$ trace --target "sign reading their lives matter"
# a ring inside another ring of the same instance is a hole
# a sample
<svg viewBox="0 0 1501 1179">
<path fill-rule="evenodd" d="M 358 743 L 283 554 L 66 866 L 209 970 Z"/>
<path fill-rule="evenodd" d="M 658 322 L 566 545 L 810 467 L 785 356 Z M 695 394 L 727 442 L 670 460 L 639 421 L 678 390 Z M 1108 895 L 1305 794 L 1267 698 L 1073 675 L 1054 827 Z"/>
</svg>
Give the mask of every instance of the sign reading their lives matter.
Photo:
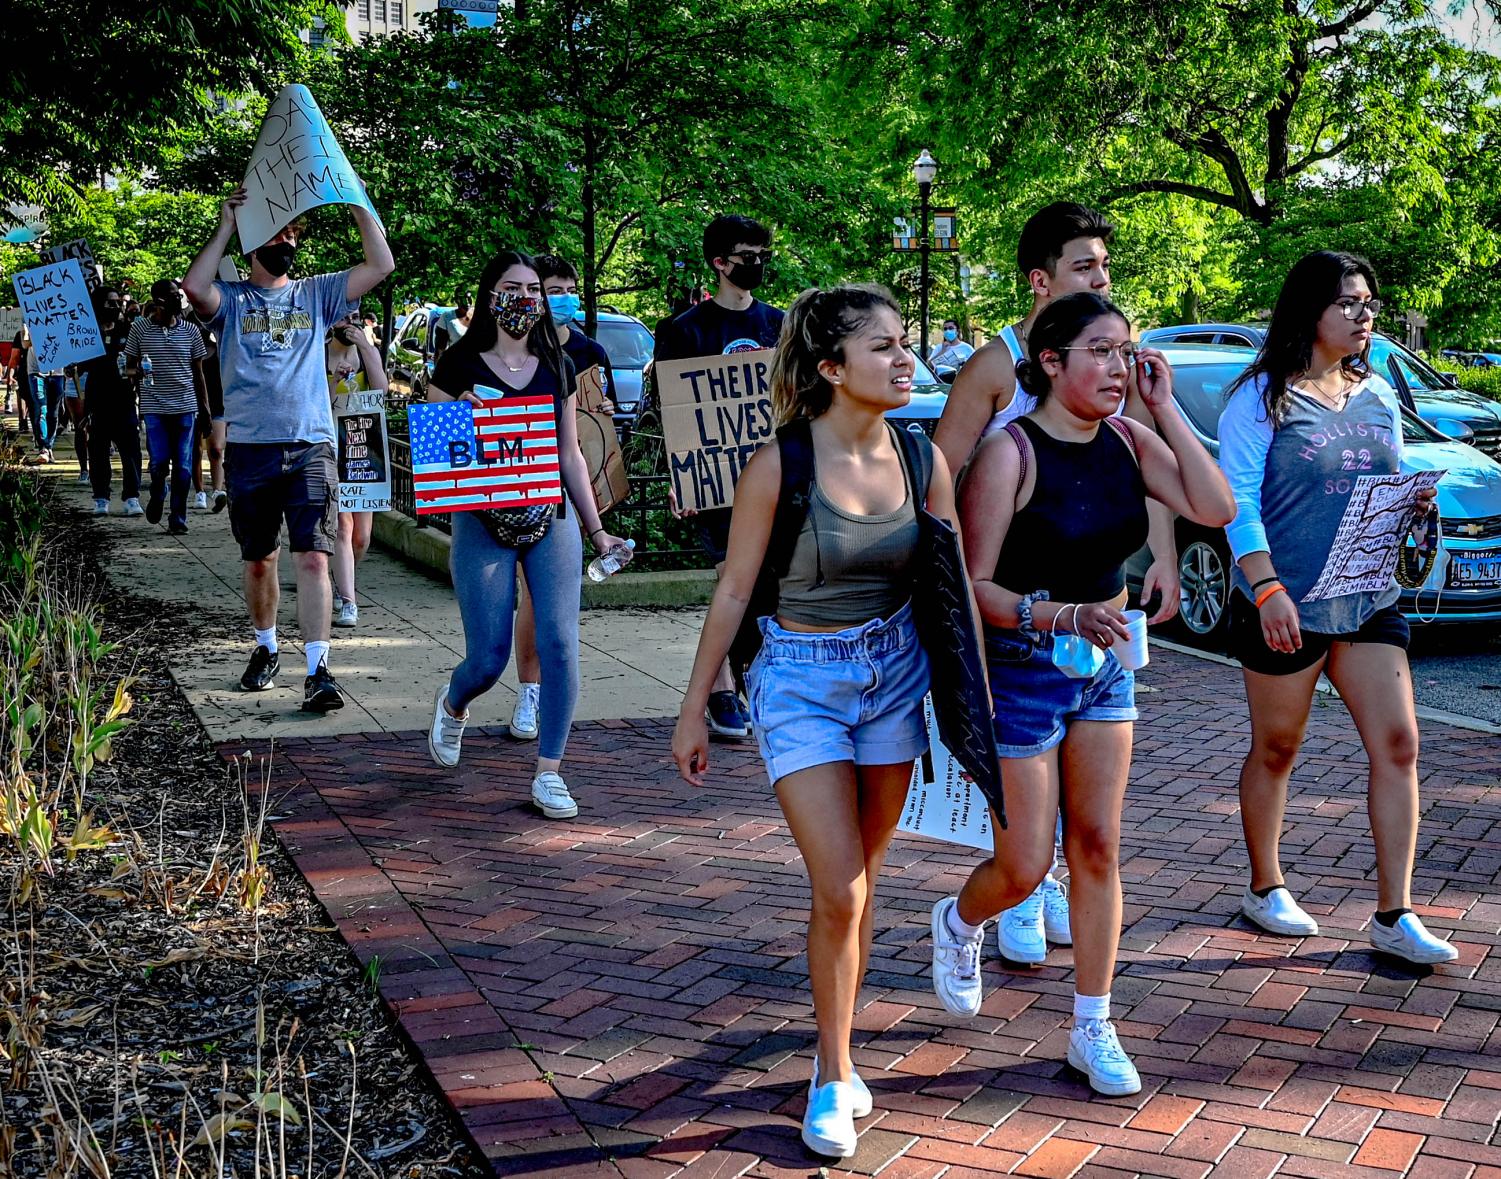
<svg viewBox="0 0 1501 1179">
<path fill-rule="evenodd" d="M 965 776 L 962 766 L 941 743 L 931 697 L 924 697 L 924 711 L 930 746 L 930 751 L 916 762 L 906 804 L 898 825 L 901 830 L 990 852 L 993 848 L 991 814 L 984 793 Z"/>
<path fill-rule="evenodd" d="M 1418 491 L 1435 487 L 1444 473 L 1436 469 L 1402 474 L 1357 477 L 1323 571 L 1302 601 L 1319 601 L 1354 593 L 1379 593 L 1391 584 L 1404 538 L 1415 522 Z"/>
<path fill-rule="evenodd" d="M 774 349 L 764 349 L 662 363 L 653 370 L 661 401 L 665 441 L 673 489 L 680 507 L 699 510 L 731 507 L 738 478 L 754 451 L 776 435 L 770 402 L 770 377 Z"/>
<path fill-rule="evenodd" d="M 339 203 L 362 207 L 379 219 L 360 181 L 310 92 L 303 85 L 293 84 L 284 87 L 268 110 L 253 151 L 244 182 L 249 198 L 235 211 L 237 231 L 242 251 L 248 253 L 264 244 L 304 212 L 321 205 Z"/>
<path fill-rule="evenodd" d="M 577 387 L 576 420 L 580 448 L 589 471 L 598 511 L 603 512 L 626 498 L 629 493 L 630 485 L 612 415 L 604 410 L 605 393 L 603 373 L 597 364 L 579 374 Z"/>
<path fill-rule="evenodd" d="M 563 501 L 553 396 L 503 396 L 498 390 L 478 385 L 473 392 L 483 400 L 479 407 L 465 401 L 411 404 L 408 414 L 416 508 L 418 515 L 489 508 L 512 508 Z"/>
<path fill-rule="evenodd" d="M 29 328 L 41 371 L 47 372 L 102 356 L 106 351 L 82 270 L 77 259 L 70 259 L 19 273 L 12 279 L 22 315 Z"/>
<path fill-rule="evenodd" d="M 384 390 L 336 392 L 332 399 L 336 429 L 340 511 L 386 511 L 391 509 L 391 471 L 388 452 Z"/>
</svg>

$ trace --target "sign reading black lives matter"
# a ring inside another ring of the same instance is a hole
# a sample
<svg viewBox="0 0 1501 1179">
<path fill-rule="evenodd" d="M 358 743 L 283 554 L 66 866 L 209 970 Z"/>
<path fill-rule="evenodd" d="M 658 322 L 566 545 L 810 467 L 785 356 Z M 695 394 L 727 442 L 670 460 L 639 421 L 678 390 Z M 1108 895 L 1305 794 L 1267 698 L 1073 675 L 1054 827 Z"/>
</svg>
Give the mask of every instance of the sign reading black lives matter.
<svg viewBox="0 0 1501 1179">
<path fill-rule="evenodd" d="M 759 350 L 694 358 L 658 364 L 653 370 L 662 406 L 664 435 L 673 490 L 681 507 L 700 511 L 732 506 L 737 480 L 754 451 L 776 435 L 770 401 L 770 378 L 774 349 Z"/>
</svg>

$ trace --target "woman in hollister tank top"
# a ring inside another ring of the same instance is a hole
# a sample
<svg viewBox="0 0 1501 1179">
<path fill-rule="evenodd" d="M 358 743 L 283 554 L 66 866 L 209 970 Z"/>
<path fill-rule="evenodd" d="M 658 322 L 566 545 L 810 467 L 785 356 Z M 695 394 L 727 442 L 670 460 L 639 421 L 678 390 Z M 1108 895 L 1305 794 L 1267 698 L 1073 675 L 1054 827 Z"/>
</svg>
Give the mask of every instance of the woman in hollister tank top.
<svg viewBox="0 0 1501 1179">
<path fill-rule="evenodd" d="M 1233 388 L 1220 422 L 1220 461 L 1235 493 L 1239 513 L 1227 533 L 1236 564 L 1231 605 L 1231 650 L 1243 664 L 1253 740 L 1238 783 L 1252 877 L 1241 902 L 1244 915 L 1269 933 L 1316 936 L 1319 926 L 1286 889 L 1278 851 L 1290 777 L 1302 741 L 1317 678 L 1325 672 L 1348 708 L 1369 760 L 1368 807 L 1375 849 L 1378 900 L 1369 935 L 1374 948 L 1418 964 L 1453 961 L 1456 948 L 1428 932 L 1409 904 L 1418 820 L 1418 734 L 1407 654 L 1409 625 L 1397 609 L 1395 580 L 1379 590 L 1305 601 L 1325 565 L 1358 477 L 1398 473 L 1402 440 L 1401 412 L 1395 391 L 1366 364 L 1374 319 L 1380 308 L 1377 281 L 1368 263 L 1351 255 L 1322 251 L 1301 258 L 1284 281 L 1260 355 Z M 1419 510 L 1426 517 L 1434 492 L 1420 499 Z"/>
</svg>

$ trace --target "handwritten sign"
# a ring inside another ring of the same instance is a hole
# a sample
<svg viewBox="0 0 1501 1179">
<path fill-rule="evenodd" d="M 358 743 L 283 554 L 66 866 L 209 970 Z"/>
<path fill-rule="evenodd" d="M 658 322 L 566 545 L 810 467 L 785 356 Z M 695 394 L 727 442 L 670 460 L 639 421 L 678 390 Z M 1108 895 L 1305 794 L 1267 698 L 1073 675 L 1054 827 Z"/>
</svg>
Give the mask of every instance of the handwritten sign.
<svg viewBox="0 0 1501 1179">
<path fill-rule="evenodd" d="M 762 349 L 662 363 L 653 369 L 662 407 L 664 434 L 674 492 L 681 506 L 700 510 L 731 507 L 738 478 L 754 451 L 776 435 L 769 398 L 773 349 Z"/>
<path fill-rule="evenodd" d="M 577 386 L 576 421 L 580 448 L 589 470 L 597 508 L 602 513 L 629 496 L 630 484 L 612 414 L 603 409 L 605 399 L 604 378 L 600 366 L 594 365 L 579 375 Z"/>
<path fill-rule="evenodd" d="M 14 276 L 13 283 L 24 320 L 29 327 L 40 371 L 47 372 L 102 356 L 106 351 L 81 267 L 77 259 L 69 258 L 64 261 L 21 272 Z"/>
<path fill-rule="evenodd" d="M 384 390 L 340 392 L 334 395 L 333 402 L 336 429 L 340 511 L 386 511 L 391 509 L 391 471 L 388 451 Z"/>
<path fill-rule="evenodd" d="M 311 93 L 303 85 L 293 84 L 284 87 L 268 110 L 251 157 L 244 183 L 249 195 L 247 201 L 235 211 L 241 250 L 247 253 L 266 243 L 279 231 L 308 210 L 326 204 L 341 203 L 362 207 L 379 220 L 364 188 Z"/>
<path fill-rule="evenodd" d="M 930 745 L 930 752 L 916 761 L 906 804 L 898 825 L 901 830 L 989 852 L 994 846 L 990 808 L 983 793 L 964 773 L 963 768 L 940 740 L 931 696 L 924 699 L 924 710 Z"/>
<path fill-rule="evenodd" d="M 80 238 L 48 248 L 40 252 L 40 260 L 49 263 L 60 263 L 69 258 L 78 259 L 86 284 L 91 295 L 98 290 L 102 283 L 102 271 L 87 240 Z"/>
<path fill-rule="evenodd" d="M 1357 477 L 1326 563 L 1313 587 L 1301 599 L 1306 602 L 1330 599 L 1354 593 L 1377 593 L 1391 585 L 1403 541 L 1416 519 L 1415 505 L 1419 490 L 1436 487 L 1444 471 L 1428 470 L 1404 474 Z"/>
<path fill-rule="evenodd" d="M 563 501 L 558 453 L 556 416 L 552 396 L 504 396 L 497 390 L 477 385 L 474 391 L 483 401 L 478 408 L 467 401 L 412 404 L 408 413 L 416 507 L 418 515 L 489 508 L 510 508 Z"/>
</svg>

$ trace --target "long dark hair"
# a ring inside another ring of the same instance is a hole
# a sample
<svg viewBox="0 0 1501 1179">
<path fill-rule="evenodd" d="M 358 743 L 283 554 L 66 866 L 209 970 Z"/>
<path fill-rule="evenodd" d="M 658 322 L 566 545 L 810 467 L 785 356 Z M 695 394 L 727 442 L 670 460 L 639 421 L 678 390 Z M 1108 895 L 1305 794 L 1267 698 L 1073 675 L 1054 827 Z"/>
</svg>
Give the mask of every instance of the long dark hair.
<svg viewBox="0 0 1501 1179">
<path fill-rule="evenodd" d="M 519 251 L 503 250 L 496 254 L 486 265 L 481 274 L 471 322 L 465 334 L 449 348 L 449 352 L 467 353 L 478 359 L 482 353 L 494 347 L 498 339 L 499 330 L 492 304 L 494 291 L 504 274 L 513 267 L 520 266 L 538 272 L 537 262 L 531 255 Z M 574 391 L 565 384 L 564 355 L 556 337 L 545 297 L 540 297 L 542 316 L 529 332 L 527 338 L 528 349 L 558 379 L 561 397 L 566 398 Z"/>
<path fill-rule="evenodd" d="M 1267 420 L 1276 425 L 1284 418 L 1290 399 L 1289 380 L 1310 367 L 1319 321 L 1328 307 L 1339 298 L 1346 278 L 1357 276 L 1365 277 L 1373 298 L 1379 294 L 1378 282 L 1369 261 L 1349 253 L 1322 250 L 1305 255 L 1290 270 L 1282 285 L 1263 343 L 1254 361 L 1231 386 L 1227 397 L 1245 384 L 1265 377 L 1262 399 Z M 1346 357 L 1341 364 L 1345 375 L 1357 381 L 1369 375 L 1368 346 L 1363 353 Z"/>
<path fill-rule="evenodd" d="M 888 309 L 900 318 L 900 309 L 890 292 L 877 284 L 847 284 L 824 290 L 810 288 L 798 296 L 784 318 L 771 373 L 771 398 L 774 420 L 780 425 L 799 417 L 816 418 L 829 409 L 834 391 L 817 367 L 822 361 L 844 362 L 844 341 L 864 327 L 878 309 Z"/>
<path fill-rule="evenodd" d="M 1042 353 L 1052 351 L 1066 364 L 1067 357 L 1063 350 L 1074 343 L 1090 326 L 1101 318 L 1116 317 L 1126 323 L 1129 331 L 1130 322 L 1124 312 L 1113 302 L 1093 292 L 1080 292 L 1062 296 L 1050 302 L 1042 311 L 1027 334 L 1029 356 L 1016 364 L 1016 377 L 1023 389 L 1035 398 L 1039 407 L 1051 393 L 1051 379 L 1041 364 Z"/>
</svg>

